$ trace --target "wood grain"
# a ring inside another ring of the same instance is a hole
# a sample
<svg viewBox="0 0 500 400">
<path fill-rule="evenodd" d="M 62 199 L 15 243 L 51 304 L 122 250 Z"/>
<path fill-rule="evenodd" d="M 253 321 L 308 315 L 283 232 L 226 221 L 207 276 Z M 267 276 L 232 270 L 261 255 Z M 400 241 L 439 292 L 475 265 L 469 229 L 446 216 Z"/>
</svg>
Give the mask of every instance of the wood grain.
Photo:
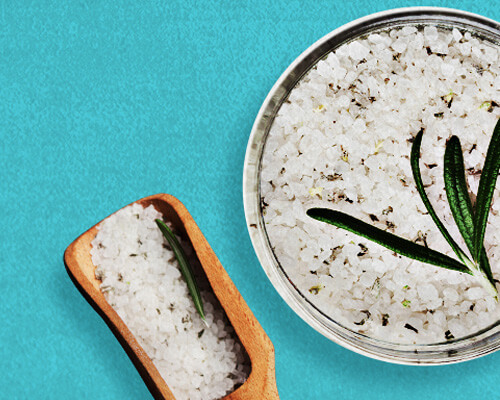
<svg viewBox="0 0 500 400">
<path fill-rule="evenodd" d="M 226 396 L 223 400 L 279 400 L 275 379 L 274 349 L 271 342 L 229 277 L 202 233 L 185 207 L 179 200 L 169 194 L 158 194 L 136 201 L 145 207 L 152 204 L 168 221 L 172 222 L 177 233 L 190 242 L 201 264 L 206 280 L 220 303 L 250 359 L 251 371 L 247 381 L 233 392 Z M 150 359 L 122 320 L 108 303 L 99 288 L 100 282 L 95 276 L 95 268 L 90 257 L 91 243 L 97 233 L 97 224 L 79 237 L 66 249 L 64 257 L 66 268 L 73 282 L 90 304 L 101 316 L 110 328 L 136 367 L 148 388 L 155 399 L 175 400 L 174 396 Z"/>
</svg>

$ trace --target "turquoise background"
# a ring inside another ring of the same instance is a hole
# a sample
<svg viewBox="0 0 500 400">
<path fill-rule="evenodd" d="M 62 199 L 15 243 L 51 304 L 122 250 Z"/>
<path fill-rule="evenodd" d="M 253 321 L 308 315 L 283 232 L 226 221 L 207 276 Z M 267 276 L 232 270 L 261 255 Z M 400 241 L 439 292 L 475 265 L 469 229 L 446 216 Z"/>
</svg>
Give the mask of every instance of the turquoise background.
<svg viewBox="0 0 500 400">
<path fill-rule="evenodd" d="M 151 399 L 142 380 L 109 329 L 73 286 L 65 271 L 62 259 L 65 248 L 82 232 L 117 209 L 143 196 L 163 192 L 174 194 L 188 207 L 228 272 L 275 345 L 278 388 L 282 399 L 488 399 L 497 397 L 500 353 L 458 365 L 429 368 L 396 366 L 359 356 L 325 339 L 300 320 L 279 297 L 267 279 L 255 255 L 245 225 L 242 198 L 242 171 L 246 144 L 255 117 L 269 89 L 289 64 L 314 41 L 343 24 L 370 13 L 400 6 L 437 5 L 460 8 L 500 20 L 500 10 L 494 2 L 452 1 L 443 2 L 371 1 L 218 2 L 185 0 L 157 2 L 60 2 L 2 2 L 0 6 L 0 199 L 1 203 L 0 342 L 0 399 Z"/>
</svg>

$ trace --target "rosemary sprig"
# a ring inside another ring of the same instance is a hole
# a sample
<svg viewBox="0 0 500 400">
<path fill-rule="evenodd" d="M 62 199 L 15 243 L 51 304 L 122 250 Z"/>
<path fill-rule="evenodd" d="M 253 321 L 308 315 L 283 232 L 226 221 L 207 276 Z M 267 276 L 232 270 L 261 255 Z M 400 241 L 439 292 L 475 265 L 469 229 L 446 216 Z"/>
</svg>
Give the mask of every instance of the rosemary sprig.
<svg viewBox="0 0 500 400">
<path fill-rule="evenodd" d="M 472 255 L 473 253 L 473 241 L 474 221 L 472 204 L 468 192 L 465 179 L 465 174 L 464 163 L 460 143 L 458 137 L 452 135 L 446 146 L 444 161 L 444 176 L 445 188 L 448 200 L 453 217 Z"/>
<path fill-rule="evenodd" d="M 372 226 L 360 220 L 341 212 L 324 208 L 314 208 L 307 210 L 307 215 L 315 219 L 349 231 L 366 238 L 404 256 L 426 263 L 456 271 L 473 275 L 490 294 L 498 301 L 498 293 L 483 243 L 487 220 L 496 183 L 500 168 L 500 119 L 496 125 L 491 139 L 481 177 L 476 202 L 476 208 L 474 212 L 467 188 L 465 177 L 464 162 L 459 139 L 454 135 L 447 143 L 444 160 L 444 173 L 445 187 L 453 217 L 473 258 L 473 260 L 464 252 L 452 237 L 437 215 L 426 194 L 421 175 L 419 163 L 423 129 L 418 133 L 412 145 L 410 161 L 414 178 L 418 192 L 429 214 L 442 234 L 450 245 L 460 261 L 456 260 L 436 251 Z"/>
<path fill-rule="evenodd" d="M 463 264 L 458 261 L 443 254 L 395 235 L 366 223 L 347 214 L 338 211 L 325 208 L 313 208 L 306 211 L 307 215 L 319 221 L 324 222 L 349 231 L 358 235 L 364 237 L 397 253 L 410 258 L 426 263 L 465 273 L 471 274 L 471 271 Z"/>
<path fill-rule="evenodd" d="M 472 203 L 468 191 L 465 176 L 464 162 L 460 142 L 458 137 L 452 136 L 446 146 L 444 161 L 444 181 L 448 200 L 453 217 L 458 227 L 471 254 L 474 254 L 474 245 L 473 241 L 474 235 L 474 216 Z M 495 285 L 490 266 L 484 246 L 482 246 L 478 267 L 483 271 L 492 285 Z"/>
<path fill-rule="evenodd" d="M 483 245 L 488 216 L 495 187 L 500 168 L 500 119 L 496 125 L 488 148 L 486 157 L 480 179 L 476 202 L 474 229 L 474 246 L 473 259 L 478 261 Z"/>
<path fill-rule="evenodd" d="M 468 257 L 462 250 L 452 237 L 437 215 L 425 191 L 421 175 L 420 166 L 419 164 L 421 144 L 424 130 L 420 130 L 415 139 L 412 145 L 410 159 L 413 176 L 416 184 L 417 190 L 427 210 L 441 233 L 447 241 L 459 259 L 464 263 Z"/>
<path fill-rule="evenodd" d="M 205 316 L 203 304 L 200 292 L 191 267 L 187 257 L 183 249 L 174 233 L 171 230 L 162 220 L 156 219 L 155 221 L 170 245 L 179 264 L 181 273 L 185 280 L 194 303 L 195 307 L 206 326 L 208 326 Z"/>
</svg>

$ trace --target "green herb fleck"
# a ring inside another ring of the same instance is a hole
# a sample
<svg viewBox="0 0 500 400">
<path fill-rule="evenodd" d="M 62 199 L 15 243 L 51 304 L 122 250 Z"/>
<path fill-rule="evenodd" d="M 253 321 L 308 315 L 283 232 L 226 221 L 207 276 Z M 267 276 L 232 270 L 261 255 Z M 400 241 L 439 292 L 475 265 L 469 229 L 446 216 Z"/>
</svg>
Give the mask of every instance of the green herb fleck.
<svg viewBox="0 0 500 400">
<path fill-rule="evenodd" d="M 380 279 L 381 278 L 377 277 L 374 282 L 371 288 L 371 292 L 375 295 L 376 298 L 378 298 L 380 294 L 380 290 L 381 286 L 380 283 Z"/>
<path fill-rule="evenodd" d="M 485 101 L 480 105 L 479 109 L 484 109 L 489 110 L 492 106 L 492 102 L 490 101 Z"/>
<path fill-rule="evenodd" d="M 413 331 L 418 334 L 418 330 L 414 327 L 408 323 L 407 322 L 404 326 L 405 328 Z"/>
<path fill-rule="evenodd" d="M 385 209 L 382 211 L 382 215 L 387 215 L 392 212 L 393 212 L 393 208 L 394 207 L 390 206 L 389 207 Z"/>
<path fill-rule="evenodd" d="M 347 151 L 345 150 L 344 149 L 342 145 L 341 146 L 341 152 L 342 150 L 341 158 L 345 163 L 349 162 L 349 155 Z"/>
<path fill-rule="evenodd" d="M 309 289 L 309 293 L 316 295 L 317 295 L 322 288 L 323 288 L 322 285 L 318 285 L 320 284 L 313 286 L 310 288 Z"/>
<path fill-rule="evenodd" d="M 315 109 L 314 107 L 313 112 L 318 112 L 316 113 L 322 112 L 325 108 L 323 104 L 318 105 Z"/>
<path fill-rule="evenodd" d="M 321 200 L 322 198 L 322 193 L 324 188 L 322 187 L 313 187 L 309 189 L 309 193 L 311 197 L 318 196 Z"/>
<path fill-rule="evenodd" d="M 443 97 L 443 99 L 446 103 L 450 103 L 453 99 L 455 95 L 456 94 L 452 91 L 450 91 L 447 95 Z"/>
<path fill-rule="evenodd" d="M 373 154 L 377 155 L 379 151 L 383 148 L 384 140 L 380 140 L 375 143 L 375 149 Z"/>
<path fill-rule="evenodd" d="M 411 302 L 410 300 L 404 300 L 400 303 L 404 306 L 402 307 L 408 308 L 410 306 Z"/>
</svg>

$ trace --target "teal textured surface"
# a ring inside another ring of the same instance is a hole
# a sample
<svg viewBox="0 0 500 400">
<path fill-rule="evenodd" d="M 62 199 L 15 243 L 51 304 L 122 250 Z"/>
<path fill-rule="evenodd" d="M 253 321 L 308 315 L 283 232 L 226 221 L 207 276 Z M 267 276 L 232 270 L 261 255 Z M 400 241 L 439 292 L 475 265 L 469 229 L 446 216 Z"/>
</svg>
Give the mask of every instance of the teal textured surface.
<svg viewBox="0 0 500 400">
<path fill-rule="evenodd" d="M 152 398 L 127 356 L 99 316 L 90 307 L 68 279 L 62 260 L 64 249 L 83 231 L 129 202 L 162 191 L 178 197 L 189 209 L 229 274 L 275 345 L 278 389 L 283 400 L 336 399 L 497 399 L 499 353 L 459 365 L 427 368 L 398 366 L 375 361 L 351 352 L 322 337 L 298 318 L 273 289 L 259 264 L 246 231 L 241 192 L 243 160 L 251 126 L 268 91 L 287 66 L 313 42 L 344 23 L 376 11 L 403 6 L 430 5 L 460 8 L 500 20 L 500 10 L 494 2 L 452 1 L 359 1 L 219 2 L 186 0 L 162 2 L 115 2 L 104 5 L 97 2 L 5 2 L 0 5 L 0 198 L 2 210 L 0 289 L 0 397 L 7 399 L 147 399 Z"/>
</svg>

